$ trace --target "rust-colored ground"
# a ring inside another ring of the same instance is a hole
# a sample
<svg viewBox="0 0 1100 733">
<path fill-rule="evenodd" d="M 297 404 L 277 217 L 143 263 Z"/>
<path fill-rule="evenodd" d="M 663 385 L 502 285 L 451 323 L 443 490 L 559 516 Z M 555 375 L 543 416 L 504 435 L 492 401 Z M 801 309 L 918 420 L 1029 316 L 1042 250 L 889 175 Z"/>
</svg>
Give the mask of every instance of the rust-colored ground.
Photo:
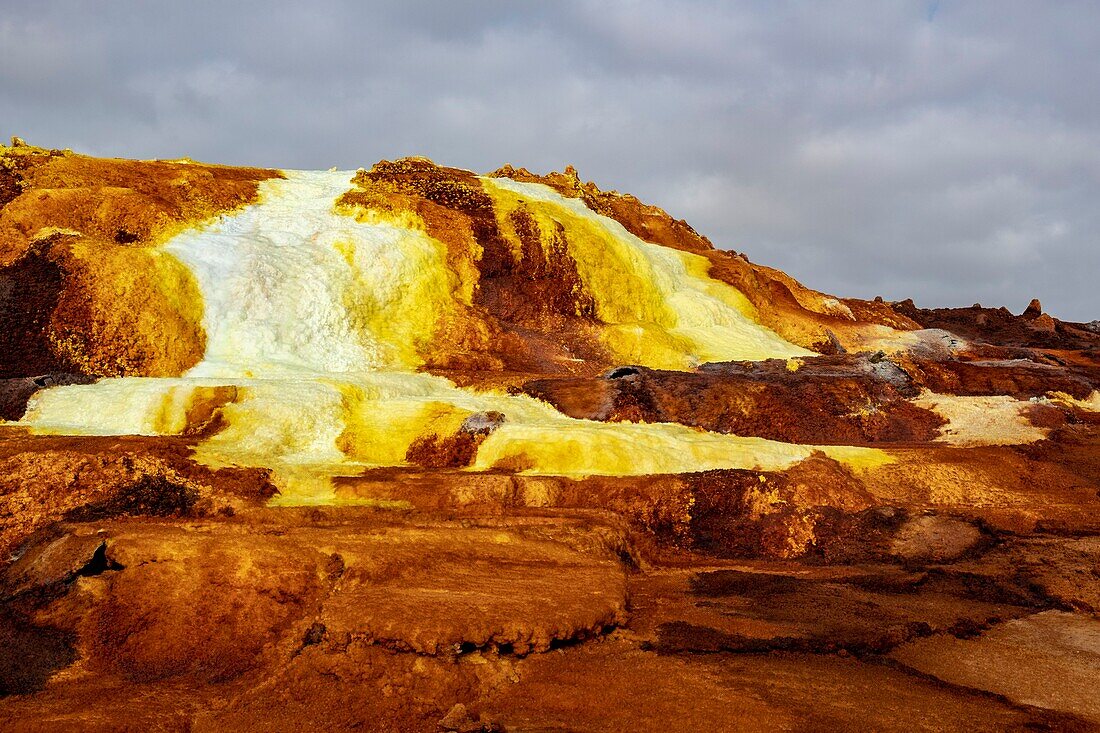
<svg viewBox="0 0 1100 733">
<path fill-rule="evenodd" d="M 404 463 L 334 478 L 335 506 L 277 507 L 275 471 L 202 464 L 195 450 L 224 427 L 228 392 L 196 402 L 182 437 L 33 435 L 25 426 L 0 425 L 0 729 L 16 731 L 348 731 L 1100 730 L 1100 416 L 1091 400 L 1100 386 L 1100 335 L 1092 325 L 1058 322 L 1034 303 L 1021 315 L 988 308 L 925 310 L 911 304 L 834 299 L 734 253 L 716 250 L 688 225 L 628 195 L 601 191 L 571 170 L 542 177 L 508 166 L 491 175 L 547 184 L 650 242 L 704 256 L 714 277 L 738 287 L 768 327 L 821 356 L 707 364 L 684 372 L 616 363 L 568 249 L 570 231 L 549 231 L 520 206 L 505 218 L 475 174 L 406 158 L 358 172 L 338 207 L 352 216 L 405 222 L 441 242 L 463 299 L 439 318 L 421 367 L 463 386 L 537 397 L 573 418 L 616 423 L 666 423 L 804 445 L 866 447 L 882 451 L 844 460 L 819 451 L 783 470 L 721 470 L 645 476 L 546 476 L 509 470 L 469 471 L 483 442 L 506 417 L 486 412 L 454 435 L 422 435 L 409 446 Z M 17 145 L 0 153 L 0 416 L 16 422 L 38 391 L 110 376 L 179 376 L 203 356 L 201 300 L 186 270 L 157 253 L 171 234 L 256 201 L 258 183 L 280 172 L 175 162 L 109 161 Z"/>
</svg>

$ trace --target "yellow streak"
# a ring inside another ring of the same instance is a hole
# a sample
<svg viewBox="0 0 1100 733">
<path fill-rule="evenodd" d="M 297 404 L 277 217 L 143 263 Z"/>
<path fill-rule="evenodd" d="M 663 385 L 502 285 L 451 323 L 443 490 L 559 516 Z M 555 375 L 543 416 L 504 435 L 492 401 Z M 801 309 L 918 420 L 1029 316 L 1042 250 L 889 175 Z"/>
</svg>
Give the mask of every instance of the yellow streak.
<svg viewBox="0 0 1100 733">
<path fill-rule="evenodd" d="M 570 476 L 672 474 L 723 468 L 783 471 L 818 450 L 859 471 L 892 461 L 882 450 L 855 447 L 794 445 L 758 438 L 719 434 L 670 423 L 609 423 L 572 419 L 530 396 L 462 390 L 443 378 L 427 374 L 374 372 L 317 380 L 238 380 L 233 400 L 218 409 L 228 427 L 197 445 L 196 458 L 211 466 L 237 465 L 275 468 L 283 494 L 279 503 L 316 503 L 332 493 L 327 480 L 335 475 L 354 475 L 369 467 L 401 465 L 409 445 L 420 436 L 453 434 L 468 415 L 489 409 L 506 414 L 506 421 L 481 444 L 472 470 L 506 469 L 529 474 Z M 209 380 L 127 378 L 44 390 L 33 398 L 27 421 L 35 432 L 63 432 L 69 434 L 180 434 L 193 405 L 211 395 Z"/>
<path fill-rule="evenodd" d="M 368 397 L 369 390 L 362 385 L 344 383 L 333 385 L 341 392 L 344 428 L 337 440 L 337 446 L 349 459 L 379 465 L 399 465 L 404 463 L 408 447 L 421 435 L 448 435 L 457 432 L 463 420 L 473 413 L 442 401 L 427 399 L 389 399 L 384 401 Z"/>
<path fill-rule="evenodd" d="M 424 360 L 421 354 L 428 349 L 441 318 L 455 311 L 459 281 L 446 265 L 446 246 L 422 233 L 414 230 L 400 240 L 400 245 L 392 256 L 400 256 L 403 265 L 415 276 L 403 280 L 400 288 L 384 288 L 379 277 L 386 277 L 397 269 L 379 268 L 376 260 L 379 254 L 372 248 L 364 252 L 354 238 L 336 240 L 334 247 L 344 259 L 352 274 L 351 284 L 342 291 L 342 299 L 349 321 L 364 338 L 364 342 L 386 344 L 391 350 L 388 363 L 393 367 L 404 366 L 411 369 L 420 366 Z M 378 293 L 388 293 L 388 298 L 379 298 Z"/>
<path fill-rule="evenodd" d="M 93 385 L 74 385 L 43 390 L 32 396 L 22 422 L 30 425 L 34 433 L 43 434 L 106 435 L 186 435 L 203 428 L 228 405 L 246 395 L 246 390 L 205 380 L 127 377 L 103 380 Z"/>
<path fill-rule="evenodd" d="M 606 345 L 619 360 L 658 368 L 685 369 L 707 361 L 776 359 L 813 354 L 784 340 L 778 334 L 757 322 L 757 311 L 738 289 L 709 277 L 710 262 L 702 256 L 645 242 L 612 219 L 594 213 L 577 200 L 563 197 L 546 186 L 501 179 L 483 178 L 484 188 L 493 199 L 500 229 L 511 242 L 517 240 L 509 216 L 521 208 L 538 224 L 545 248 L 559 226 L 564 228 L 570 253 L 586 292 L 595 300 L 598 318 L 605 324 L 603 336 Z"/>
<path fill-rule="evenodd" d="M 1094 390 L 1086 399 L 1077 399 L 1066 393 L 1057 391 L 1049 392 L 1046 397 L 1051 401 L 1065 406 L 1093 412 L 1100 412 L 1100 390 Z"/>
</svg>

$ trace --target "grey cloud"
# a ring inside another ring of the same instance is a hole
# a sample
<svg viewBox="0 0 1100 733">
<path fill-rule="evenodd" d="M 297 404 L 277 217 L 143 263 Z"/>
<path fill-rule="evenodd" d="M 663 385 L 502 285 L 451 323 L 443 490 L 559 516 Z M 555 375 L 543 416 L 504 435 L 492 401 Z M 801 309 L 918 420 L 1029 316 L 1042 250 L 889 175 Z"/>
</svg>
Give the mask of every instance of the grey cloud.
<svg viewBox="0 0 1100 733">
<path fill-rule="evenodd" d="M 232 163 L 311 168 L 354 167 L 401 155 L 422 154 L 450 164 L 486 171 L 506 162 L 546 171 L 572 163 L 602 186 L 632 192 L 687 219 L 716 243 L 786 270 L 809 285 L 841 295 L 911 297 L 926 305 L 1005 304 L 1017 310 L 1036 295 L 1054 315 L 1083 321 L 1100 317 L 1094 274 L 1099 271 L 1100 97 L 1091 89 L 1100 74 L 1100 8 L 1093 3 L 971 2 L 885 2 L 568 1 L 548 3 L 484 2 L 77 2 L 73 0 L 0 6 L 0 124 L 36 143 L 107 155 L 196 158 Z"/>
</svg>

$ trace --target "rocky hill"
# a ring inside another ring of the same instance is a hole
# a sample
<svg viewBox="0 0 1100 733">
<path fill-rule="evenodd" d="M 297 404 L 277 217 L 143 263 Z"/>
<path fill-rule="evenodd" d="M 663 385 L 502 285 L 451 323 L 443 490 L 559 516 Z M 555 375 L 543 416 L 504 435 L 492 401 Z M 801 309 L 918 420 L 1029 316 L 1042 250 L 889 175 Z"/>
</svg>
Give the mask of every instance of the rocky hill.
<svg viewBox="0 0 1100 733">
<path fill-rule="evenodd" d="M 234 168 L 193 162 L 98 159 L 14 142 L 0 151 L 0 630 L 0 719 L 7 730 L 181 729 L 608 730 L 847 728 L 956 730 L 1100 726 L 1096 696 L 1086 694 L 1100 659 L 1100 327 L 1055 320 L 1034 300 L 1020 316 L 1003 308 L 921 309 L 911 303 L 831 297 L 711 242 L 660 209 L 582 181 L 574 169 L 542 176 L 508 166 L 483 176 L 413 157 L 352 171 L 313 172 Z"/>
</svg>

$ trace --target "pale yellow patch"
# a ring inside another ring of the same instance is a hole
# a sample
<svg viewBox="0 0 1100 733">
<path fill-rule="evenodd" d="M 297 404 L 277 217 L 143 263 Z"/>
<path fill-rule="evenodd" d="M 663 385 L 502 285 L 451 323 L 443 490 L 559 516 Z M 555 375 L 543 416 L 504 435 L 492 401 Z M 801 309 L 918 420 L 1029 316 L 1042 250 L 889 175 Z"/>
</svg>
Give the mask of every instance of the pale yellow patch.
<svg viewBox="0 0 1100 733">
<path fill-rule="evenodd" d="M 417 367 L 424 362 L 422 355 L 428 348 L 441 318 L 453 313 L 456 307 L 457 279 L 447 267 L 445 245 L 421 233 L 400 239 L 399 253 L 405 270 L 414 276 L 400 280 L 395 280 L 386 288 L 381 280 L 400 268 L 388 271 L 377 264 L 378 252 L 376 247 L 368 247 L 365 251 L 354 237 L 337 240 L 334 245 L 351 270 L 352 282 L 341 293 L 349 323 L 361 334 L 366 344 L 386 344 L 389 348 L 388 360 L 391 366 Z"/>
<path fill-rule="evenodd" d="M 354 217 L 358 222 L 371 226 L 393 226 L 412 231 L 426 232 L 427 228 L 422 218 L 413 211 L 405 210 L 398 212 L 383 211 L 376 209 L 355 206 L 336 206 L 336 212 Z"/>
<path fill-rule="evenodd" d="M 888 451 L 852 446 L 822 446 L 817 448 L 831 458 L 857 474 L 864 473 L 895 463 L 896 459 Z"/>
<path fill-rule="evenodd" d="M 79 231 L 70 228 L 53 226 L 46 226 L 38 229 L 33 236 L 31 241 L 36 241 L 47 239 L 54 236 L 75 237 L 84 237 L 83 233 Z"/>
<path fill-rule="evenodd" d="M 984 445 L 1010 445 L 1031 443 L 1046 438 L 1048 430 L 1031 425 L 1024 412 L 1030 403 L 1007 396 L 964 396 L 940 395 L 926 391 L 911 402 L 920 407 L 931 410 L 949 422 L 941 428 L 938 441 L 955 445 L 975 446 Z"/>
<path fill-rule="evenodd" d="M 866 324 L 858 332 L 850 334 L 851 342 L 849 350 L 872 351 L 881 351 L 889 355 L 897 355 L 919 350 L 943 353 L 948 353 L 966 348 L 966 341 L 955 335 L 940 329 L 923 329 L 912 331 L 895 330 L 886 326 Z"/>
<path fill-rule="evenodd" d="M 169 379 L 126 377 L 105 380 L 89 385 L 66 385 L 36 392 L 30 399 L 22 422 L 31 426 L 35 434 L 116 435 L 182 435 L 200 428 L 242 395 L 240 390 L 204 380 Z"/>
</svg>

